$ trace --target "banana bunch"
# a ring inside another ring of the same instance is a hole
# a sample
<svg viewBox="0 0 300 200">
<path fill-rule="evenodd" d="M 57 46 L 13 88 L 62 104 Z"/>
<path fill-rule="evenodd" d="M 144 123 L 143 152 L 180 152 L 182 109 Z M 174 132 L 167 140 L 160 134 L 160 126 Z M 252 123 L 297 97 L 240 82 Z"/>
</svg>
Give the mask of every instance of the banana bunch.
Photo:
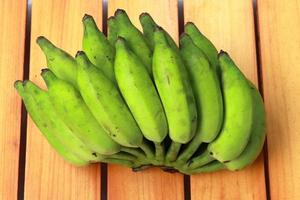
<svg viewBox="0 0 300 200">
<path fill-rule="evenodd" d="M 193 23 L 188 22 L 180 38 L 179 47 L 169 34 L 155 22 L 148 13 L 142 13 L 139 18 L 143 31 L 138 30 L 131 22 L 125 11 L 119 9 L 108 20 L 109 33 L 107 37 L 99 30 L 92 16 L 86 15 L 82 19 L 84 31 L 81 50 L 73 57 L 42 36 L 37 38 L 37 43 L 45 55 L 48 69 L 42 69 L 41 75 L 47 86 L 46 91 L 29 80 L 15 82 L 15 88 L 23 100 L 29 114 L 36 125 L 57 153 L 70 163 L 79 166 L 100 162 L 118 164 L 130 167 L 136 172 L 152 166 L 158 166 L 168 172 L 178 171 L 185 174 L 211 172 L 224 169 L 239 170 L 251 164 L 258 156 L 263 146 L 265 138 L 265 112 L 262 98 L 258 90 L 245 76 L 226 52 L 218 52 L 214 45 L 201 33 Z"/>
</svg>

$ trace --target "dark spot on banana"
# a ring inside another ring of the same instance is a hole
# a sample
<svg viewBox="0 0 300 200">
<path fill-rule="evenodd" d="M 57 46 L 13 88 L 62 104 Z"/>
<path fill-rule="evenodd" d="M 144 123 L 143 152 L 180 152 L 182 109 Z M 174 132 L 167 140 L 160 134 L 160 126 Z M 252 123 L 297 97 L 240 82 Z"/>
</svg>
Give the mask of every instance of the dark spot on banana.
<svg viewBox="0 0 300 200">
<path fill-rule="evenodd" d="M 213 156 L 213 152 L 209 152 L 209 155 Z"/>
<path fill-rule="evenodd" d="M 44 122 L 43 127 L 47 128 L 49 126 L 45 123 Z"/>
<path fill-rule="evenodd" d="M 97 57 L 95 56 L 92 58 L 97 59 Z"/>
<path fill-rule="evenodd" d="M 170 80 L 169 75 L 165 76 L 167 77 L 167 82 L 169 86 L 170 84 Z"/>
<path fill-rule="evenodd" d="M 91 154 L 95 157 L 97 157 L 97 154 L 94 152 Z"/>
<path fill-rule="evenodd" d="M 227 163 L 231 161 L 229 160 L 225 161 L 223 161 L 223 163 Z"/>
<path fill-rule="evenodd" d="M 112 134 L 112 137 L 116 137 L 116 135 L 114 134 Z"/>
</svg>

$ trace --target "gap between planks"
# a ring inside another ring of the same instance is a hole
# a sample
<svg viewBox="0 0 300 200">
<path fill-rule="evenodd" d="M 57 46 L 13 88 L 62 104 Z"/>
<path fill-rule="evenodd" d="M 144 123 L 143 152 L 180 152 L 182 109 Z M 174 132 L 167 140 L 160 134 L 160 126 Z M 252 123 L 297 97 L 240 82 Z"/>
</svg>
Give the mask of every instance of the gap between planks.
<svg viewBox="0 0 300 200">
<path fill-rule="evenodd" d="M 24 199 L 25 168 L 26 160 L 26 154 L 27 122 L 27 112 L 24 104 L 22 100 L 21 111 L 21 117 L 20 136 L 19 157 L 19 163 L 18 178 L 17 199 L 22 200 L 20 199 Z M 29 79 L 29 72 L 30 54 L 31 32 L 31 0 L 27 0 L 26 12 L 25 33 L 24 53 L 23 70 L 23 80 L 25 80 Z"/>
<path fill-rule="evenodd" d="M 257 4 L 257 0 L 253 0 L 252 2 L 253 8 L 253 12 L 254 20 L 255 42 L 257 65 L 257 74 L 258 84 L 258 88 L 264 100 L 263 85 L 263 75 L 261 57 L 261 46 L 260 40 L 258 15 Z M 269 167 L 267 142 L 267 138 L 266 138 L 262 152 L 264 161 L 264 168 L 265 180 L 266 196 L 267 200 L 269 200 L 271 199 L 270 192 L 270 186 L 269 171 Z"/>
</svg>

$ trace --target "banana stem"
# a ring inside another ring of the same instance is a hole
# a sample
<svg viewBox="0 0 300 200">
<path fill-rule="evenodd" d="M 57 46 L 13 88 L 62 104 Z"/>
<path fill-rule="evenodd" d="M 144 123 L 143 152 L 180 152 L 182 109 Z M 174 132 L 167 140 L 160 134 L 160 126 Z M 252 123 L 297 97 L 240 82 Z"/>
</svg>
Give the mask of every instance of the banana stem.
<svg viewBox="0 0 300 200">
<path fill-rule="evenodd" d="M 162 165 L 164 161 L 164 147 L 162 143 L 160 142 L 154 142 L 155 148 L 155 156 L 158 162 L 160 162 Z"/>
<path fill-rule="evenodd" d="M 107 158 L 118 159 L 126 160 L 128 161 L 132 161 L 134 162 L 137 158 L 134 156 L 125 152 L 118 152 L 120 153 L 113 154 L 108 156 Z"/>
<path fill-rule="evenodd" d="M 201 144 L 202 142 L 198 139 L 195 137 L 188 145 L 184 150 L 178 157 L 176 161 L 176 163 L 181 164 L 186 163 L 192 156 L 197 150 Z"/>
<path fill-rule="evenodd" d="M 122 147 L 121 150 L 122 151 L 133 155 L 137 157 L 138 158 L 145 158 L 146 154 L 145 156 L 144 152 L 139 149 L 135 148 Z"/>
<path fill-rule="evenodd" d="M 134 165 L 134 163 L 132 161 L 119 159 L 113 158 L 106 158 L 104 159 L 100 162 L 111 164 L 115 164 L 122 165 L 128 167 L 133 167 Z"/>
<path fill-rule="evenodd" d="M 215 160 L 210 154 L 208 150 L 207 150 L 200 155 L 194 158 L 189 162 L 182 167 L 185 169 L 195 169 L 205 165 Z"/>
<path fill-rule="evenodd" d="M 166 158 L 167 163 L 169 163 L 175 161 L 180 150 L 181 144 L 182 143 L 178 143 L 173 141 L 172 142 L 169 148 L 167 153 Z"/>
<path fill-rule="evenodd" d="M 214 172 L 220 170 L 226 169 L 226 166 L 222 163 L 218 161 L 214 160 L 216 161 L 210 162 L 210 163 L 195 169 L 188 169 L 178 170 L 182 173 L 189 175 L 200 173 L 205 173 Z"/>
<path fill-rule="evenodd" d="M 139 147 L 143 150 L 146 155 L 147 158 L 152 159 L 154 156 L 153 150 L 152 149 L 149 145 L 144 139 L 143 141 Z"/>
</svg>

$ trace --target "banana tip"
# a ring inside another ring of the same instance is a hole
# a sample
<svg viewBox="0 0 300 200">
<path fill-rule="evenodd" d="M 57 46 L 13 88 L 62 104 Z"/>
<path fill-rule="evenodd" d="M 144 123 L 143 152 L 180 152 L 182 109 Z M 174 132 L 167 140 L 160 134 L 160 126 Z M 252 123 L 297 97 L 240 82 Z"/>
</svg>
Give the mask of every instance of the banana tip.
<svg viewBox="0 0 300 200">
<path fill-rule="evenodd" d="M 225 55 L 229 56 L 228 55 L 228 53 L 226 51 L 222 50 L 220 50 L 219 54 L 218 52 L 218 57 Z"/>
<path fill-rule="evenodd" d="M 19 80 L 16 80 L 14 83 L 14 87 L 16 88 L 20 86 L 21 85 L 23 85 L 23 81 Z"/>
<path fill-rule="evenodd" d="M 84 14 L 83 18 L 82 19 L 83 22 L 88 19 L 92 19 L 93 17 L 92 16 L 88 14 Z"/>
<path fill-rule="evenodd" d="M 139 19 L 141 19 L 145 17 L 150 17 L 150 14 L 146 12 L 144 12 L 139 15 Z"/>
<path fill-rule="evenodd" d="M 46 40 L 47 39 L 43 36 L 38 36 L 36 39 L 36 43 L 40 44 L 41 42 Z"/>
<path fill-rule="evenodd" d="M 77 54 L 76 52 L 75 58 L 76 58 L 81 55 L 84 55 L 85 54 L 84 51 L 77 51 Z"/>
<path fill-rule="evenodd" d="M 42 69 L 41 70 L 41 74 L 42 76 L 46 73 L 50 71 L 48 68 L 44 68 Z"/>
<path fill-rule="evenodd" d="M 114 14 L 116 16 L 122 14 L 126 14 L 125 10 L 121 9 L 117 9 Z"/>
</svg>

